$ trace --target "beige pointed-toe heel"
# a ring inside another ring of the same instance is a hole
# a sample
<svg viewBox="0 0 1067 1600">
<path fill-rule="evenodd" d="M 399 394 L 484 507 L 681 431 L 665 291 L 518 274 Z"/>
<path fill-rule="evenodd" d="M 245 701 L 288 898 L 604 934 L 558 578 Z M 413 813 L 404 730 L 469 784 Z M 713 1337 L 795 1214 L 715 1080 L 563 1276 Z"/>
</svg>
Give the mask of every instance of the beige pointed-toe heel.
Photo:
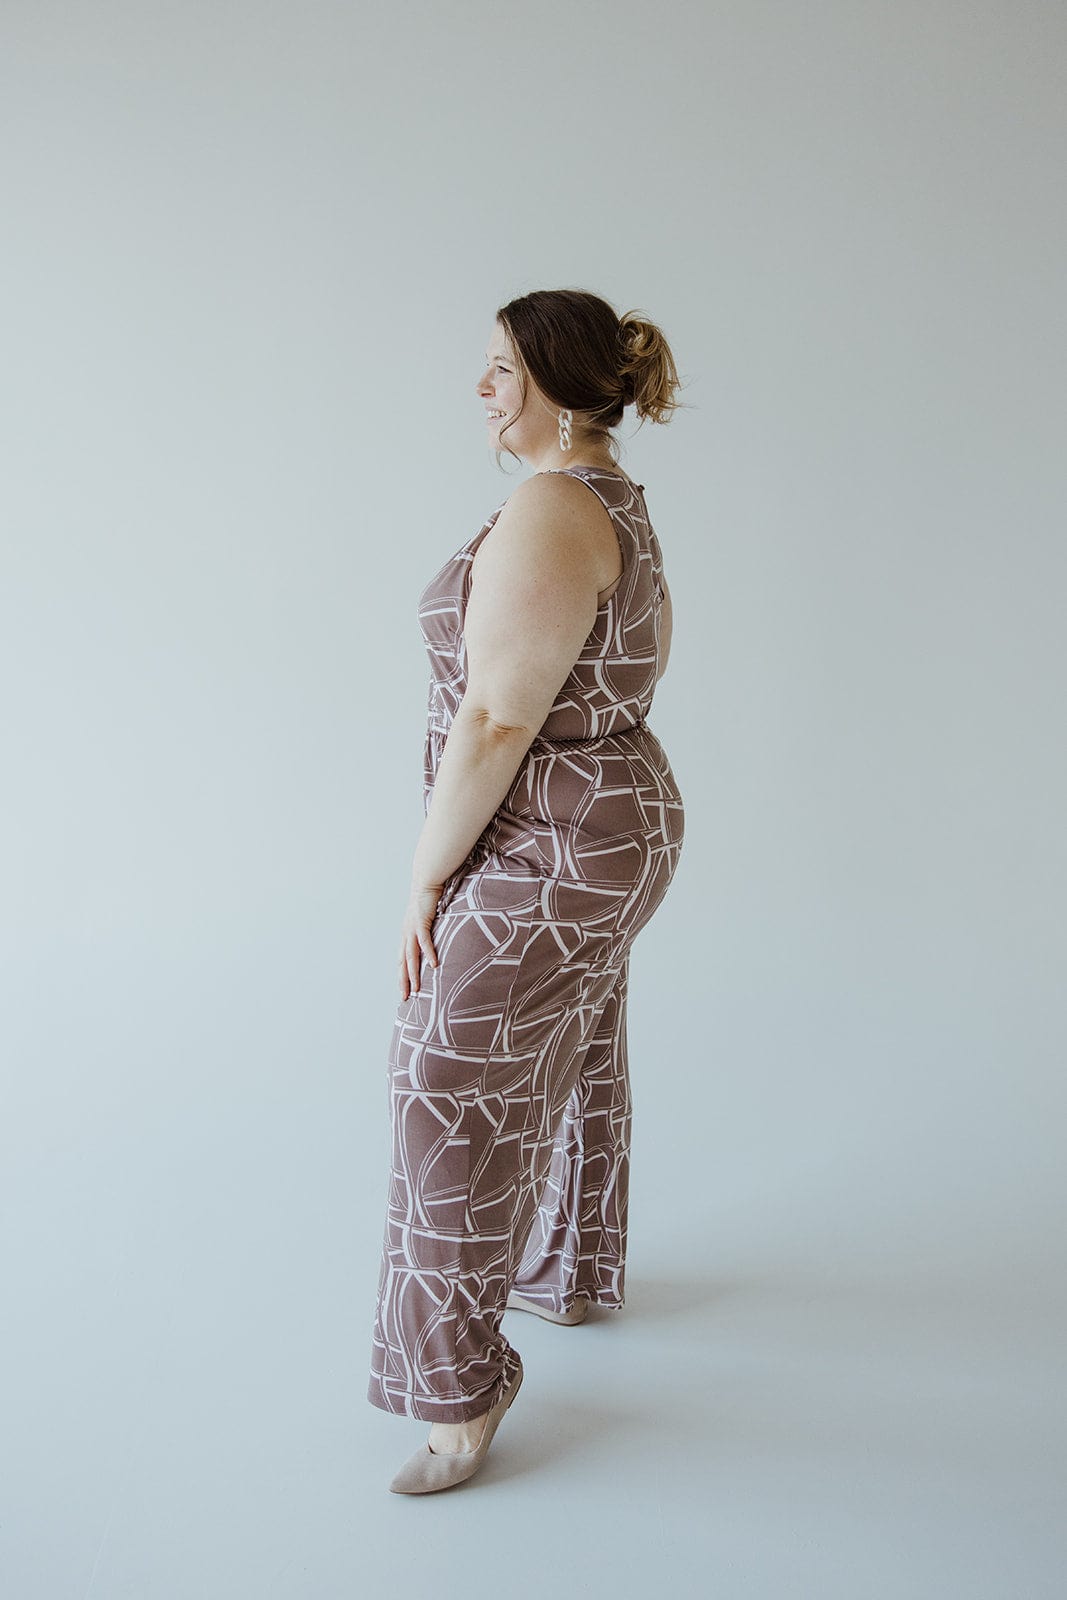
<svg viewBox="0 0 1067 1600">
<path fill-rule="evenodd" d="M 402 1466 L 389 1485 L 391 1492 L 415 1494 L 444 1490 L 468 1479 L 478 1470 L 484 1460 L 497 1427 L 519 1390 L 523 1377 L 523 1368 L 520 1361 L 514 1378 L 495 1406 L 490 1409 L 480 1442 L 473 1451 L 437 1455 L 426 1443 Z"/>
<path fill-rule="evenodd" d="M 590 1302 L 588 1296 L 578 1296 L 571 1311 L 563 1313 L 557 1313 L 512 1291 L 507 1297 L 506 1308 L 516 1309 L 533 1313 L 553 1323 L 570 1326 L 579 1324 L 585 1320 L 589 1310 Z"/>
</svg>

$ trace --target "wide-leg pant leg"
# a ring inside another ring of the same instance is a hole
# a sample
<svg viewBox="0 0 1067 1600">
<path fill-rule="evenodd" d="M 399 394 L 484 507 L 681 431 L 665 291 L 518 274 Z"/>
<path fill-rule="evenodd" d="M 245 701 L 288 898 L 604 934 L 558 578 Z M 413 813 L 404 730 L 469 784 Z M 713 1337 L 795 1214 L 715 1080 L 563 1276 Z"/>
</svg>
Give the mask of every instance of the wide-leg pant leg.
<svg viewBox="0 0 1067 1600">
<path fill-rule="evenodd" d="M 533 877 L 485 870 L 466 874 L 434 922 L 439 967 L 425 967 L 420 991 L 398 1008 L 389 1065 L 393 1157 L 367 1398 L 382 1409 L 428 1421 L 463 1422 L 494 1405 L 514 1375 L 519 1359 L 499 1326 L 550 1166 L 555 1137 L 591 1038 L 617 978 L 619 943 L 613 924 L 614 898 Z M 594 925 L 603 900 L 603 928 Z"/>
<path fill-rule="evenodd" d="M 550 1166 L 513 1288 L 525 1297 L 557 1313 L 570 1311 L 577 1296 L 584 1295 L 597 1305 L 617 1309 L 624 1303 L 632 1110 L 626 1027 L 629 957 L 627 950 L 588 1044 L 554 1142 Z"/>
</svg>

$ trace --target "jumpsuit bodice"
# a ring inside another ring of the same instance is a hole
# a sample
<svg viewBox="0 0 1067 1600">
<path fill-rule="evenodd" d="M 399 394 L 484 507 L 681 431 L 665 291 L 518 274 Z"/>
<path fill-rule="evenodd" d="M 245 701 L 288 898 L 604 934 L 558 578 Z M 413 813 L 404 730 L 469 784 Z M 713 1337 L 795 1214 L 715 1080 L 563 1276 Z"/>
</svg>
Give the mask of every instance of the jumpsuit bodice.
<svg viewBox="0 0 1067 1600">
<path fill-rule="evenodd" d="M 620 794 L 612 812 L 598 805 L 596 821 L 607 829 L 611 814 L 623 832 L 635 827 L 632 811 L 648 804 L 650 779 L 667 803 L 678 803 L 675 782 L 658 741 L 646 724 L 659 671 L 661 618 L 664 599 L 662 552 L 648 515 L 643 486 L 605 469 L 580 466 L 560 470 L 583 479 L 604 503 L 615 529 L 624 566 L 616 587 L 597 610 L 593 626 L 517 773 L 516 779 L 474 852 L 476 862 L 492 856 L 507 869 L 558 870 L 562 858 L 561 831 L 574 827 L 579 809 L 589 823 L 594 821 L 583 793 L 603 785 L 609 757 L 615 787 L 632 769 L 634 794 L 629 808 Z M 446 737 L 468 684 L 463 628 L 475 553 L 503 510 L 503 503 L 432 578 L 419 596 L 418 617 L 430 663 L 424 766 L 424 802 L 427 810 Z"/>
<path fill-rule="evenodd" d="M 592 628 L 538 735 L 545 740 L 593 738 L 643 722 L 651 706 L 659 662 L 660 615 L 663 602 L 663 565 L 659 542 L 649 520 L 642 486 L 597 468 L 580 467 L 561 470 L 584 479 L 597 494 L 613 519 L 624 566 L 618 585 L 598 609 Z M 418 616 L 431 668 L 428 710 L 428 727 L 446 735 L 467 686 L 463 626 L 474 556 L 503 509 L 503 503 L 431 580 L 419 598 Z"/>
</svg>

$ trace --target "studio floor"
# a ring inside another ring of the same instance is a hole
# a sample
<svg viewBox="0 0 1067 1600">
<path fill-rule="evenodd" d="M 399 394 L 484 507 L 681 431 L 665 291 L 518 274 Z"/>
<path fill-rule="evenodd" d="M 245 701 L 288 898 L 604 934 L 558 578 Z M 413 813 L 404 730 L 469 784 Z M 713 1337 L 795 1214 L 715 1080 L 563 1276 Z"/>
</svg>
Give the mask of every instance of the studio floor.
<svg viewBox="0 0 1067 1600">
<path fill-rule="evenodd" d="M 343 1322 L 304 1293 L 278 1294 L 275 1318 L 265 1320 L 233 1285 L 199 1283 L 194 1310 L 148 1329 L 126 1316 L 102 1342 L 101 1306 L 70 1304 L 22 1371 L 7 1363 L 9 1394 L 2 1547 L 9 1600 L 330 1600 L 374 1594 L 405 1600 L 492 1594 L 532 1598 L 548 1594 L 714 1596 L 727 1600 L 1062 1600 L 1066 1548 L 1061 1517 L 1067 1433 L 1056 1309 L 978 1284 L 860 1280 L 840 1267 L 724 1266 L 699 1278 L 663 1263 L 648 1271 L 651 1234 L 639 1247 L 625 1308 L 569 1329 L 511 1310 L 503 1325 L 524 1360 L 526 1379 L 478 1475 L 438 1496 L 390 1495 L 389 1477 L 426 1434 L 425 1424 L 383 1414 L 365 1401 L 363 1348 L 342 1349 Z"/>
</svg>

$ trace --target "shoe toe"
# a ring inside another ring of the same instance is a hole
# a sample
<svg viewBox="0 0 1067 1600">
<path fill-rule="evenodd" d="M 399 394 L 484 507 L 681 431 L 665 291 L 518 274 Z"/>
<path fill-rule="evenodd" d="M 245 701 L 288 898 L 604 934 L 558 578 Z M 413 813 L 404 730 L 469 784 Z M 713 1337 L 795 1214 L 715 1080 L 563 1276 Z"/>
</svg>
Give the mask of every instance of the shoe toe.
<svg viewBox="0 0 1067 1600">
<path fill-rule="evenodd" d="M 436 1454 L 424 1444 L 399 1470 L 389 1485 L 391 1491 L 401 1493 L 426 1493 L 445 1489 L 465 1480 L 477 1467 L 476 1452 L 449 1454 Z"/>
</svg>

